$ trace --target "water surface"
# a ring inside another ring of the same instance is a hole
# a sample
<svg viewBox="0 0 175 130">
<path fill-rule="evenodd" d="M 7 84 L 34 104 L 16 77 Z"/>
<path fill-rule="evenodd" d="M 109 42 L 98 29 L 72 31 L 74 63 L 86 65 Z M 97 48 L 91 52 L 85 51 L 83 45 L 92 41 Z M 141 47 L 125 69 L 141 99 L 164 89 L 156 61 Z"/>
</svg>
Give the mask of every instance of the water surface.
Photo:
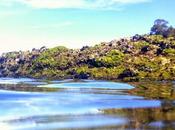
<svg viewBox="0 0 175 130">
<path fill-rule="evenodd" d="M 129 129 L 158 129 L 162 130 L 167 129 L 175 129 L 175 102 L 173 98 L 174 94 L 174 86 L 173 81 L 171 84 L 159 83 L 151 83 L 151 87 L 155 86 L 153 90 L 145 83 L 131 83 L 131 85 L 124 83 L 101 81 L 88 80 L 80 81 L 67 80 L 57 81 L 47 81 L 23 78 L 19 79 L 5 78 L 0 78 L 0 127 L 4 130 L 76 130 L 100 130 Z M 148 96 L 144 93 L 149 93 L 154 96 Z M 155 96 L 158 92 L 160 96 Z M 137 85 L 137 88 L 133 87 Z"/>
</svg>

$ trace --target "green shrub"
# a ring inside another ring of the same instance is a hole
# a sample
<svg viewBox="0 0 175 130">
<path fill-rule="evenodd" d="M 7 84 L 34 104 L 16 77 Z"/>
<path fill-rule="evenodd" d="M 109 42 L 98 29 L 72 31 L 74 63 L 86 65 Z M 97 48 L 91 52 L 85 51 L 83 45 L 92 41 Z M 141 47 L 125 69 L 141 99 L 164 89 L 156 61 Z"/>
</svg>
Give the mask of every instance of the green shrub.
<svg viewBox="0 0 175 130">
<path fill-rule="evenodd" d="M 100 64 L 101 66 L 108 67 L 112 67 L 116 66 L 123 60 L 125 55 L 121 52 L 118 50 L 111 50 L 107 55 L 97 59 L 97 64 Z"/>
<path fill-rule="evenodd" d="M 138 49 L 140 49 L 144 47 L 144 46 L 148 46 L 150 44 L 148 42 L 142 41 L 138 41 L 140 42 L 135 42 L 133 43 L 135 48 Z"/>
<path fill-rule="evenodd" d="M 34 62 L 34 66 L 35 68 L 35 64 L 37 68 L 38 66 L 42 68 L 54 68 L 60 66 L 58 65 L 63 65 L 67 64 L 67 61 L 63 59 L 65 58 L 63 57 L 58 57 L 61 59 L 57 59 L 57 56 L 60 55 L 60 54 L 65 52 L 69 50 L 67 48 L 62 46 L 57 46 L 59 47 L 52 48 L 46 51 L 45 51 L 42 53 L 41 54 Z"/>
<path fill-rule="evenodd" d="M 175 49 L 170 48 L 168 49 L 164 49 L 164 51 L 163 52 L 167 55 L 175 55 Z"/>
</svg>

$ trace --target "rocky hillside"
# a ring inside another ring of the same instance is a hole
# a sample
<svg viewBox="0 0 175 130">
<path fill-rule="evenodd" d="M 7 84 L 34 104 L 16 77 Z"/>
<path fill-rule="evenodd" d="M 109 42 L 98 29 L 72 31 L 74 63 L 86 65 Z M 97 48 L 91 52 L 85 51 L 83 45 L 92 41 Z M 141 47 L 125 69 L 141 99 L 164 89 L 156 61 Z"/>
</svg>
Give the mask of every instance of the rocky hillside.
<svg viewBox="0 0 175 130">
<path fill-rule="evenodd" d="M 43 47 L 39 49 L 32 49 L 32 51 L 24 51 L 26 52 L 21 51 L 17 52 L 13 52 L 3 53 L 0 57 L 0 77 L 15 77 L 24 76 L 28 76 L 28 69 L 34 64 L 32 64 L 35 59 L 42 54 L 42 52 L 46 51 L 47 49 L 44 47 Z"/>
<path fill-rule="evenodd" d="M 114 80 L 119 79 L 127 81 L 134 80 L 143 80 L 147 79 L 152 80 L 175 80 L 175 36 L 166 36 L 155 34 L 150 35 L 136 35 L 130 38 L 126 39 L 114 40 L 110 42 L 104 42 L 100 44 L 96 45 L 92 47 L 86 46 L 80 49 L 75 50 L 66 48 L 61 46 L 49 49 L 44 48 L 38 49 L 34 49 L 30 52 L 31 51 L 23 52 L 12 52 L 4 54 L 0 57 L 0 76 L 10 76 L 17 77 L 21 76 L 26 77 L 59 79 L 72 78 L 85 79 L 89 78 L 94 79 L 103 79 Z"/>
</svg>

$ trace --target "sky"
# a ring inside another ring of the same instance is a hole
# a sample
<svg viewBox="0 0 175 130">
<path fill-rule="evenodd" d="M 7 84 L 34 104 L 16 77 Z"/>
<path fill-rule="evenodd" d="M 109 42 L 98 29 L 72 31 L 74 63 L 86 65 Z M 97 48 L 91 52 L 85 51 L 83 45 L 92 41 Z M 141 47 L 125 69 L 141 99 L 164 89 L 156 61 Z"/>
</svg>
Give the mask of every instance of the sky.
<svg viewBox="0 0 175 130">
<path fill-rule="evenodd" d="M 120 38 L 132 36 L 136 34 L 144 34 L 149 33 L 150 29 L 153 24 L 155 20 L 159 18 L 167 20 L 171 25 L 175 26 L 175 14 L 174 16 L 175 8 L 175 0 L 0 0 L 0 53 L 10 51 L 29 50 L 33 48 L 39 48 L 43 46 L 49 47 L 53 47 L 62 45 L 71 48 L 79 48 L 86 45 L 90 46 L 105 41 L 109 41 Z"/>
</svg>

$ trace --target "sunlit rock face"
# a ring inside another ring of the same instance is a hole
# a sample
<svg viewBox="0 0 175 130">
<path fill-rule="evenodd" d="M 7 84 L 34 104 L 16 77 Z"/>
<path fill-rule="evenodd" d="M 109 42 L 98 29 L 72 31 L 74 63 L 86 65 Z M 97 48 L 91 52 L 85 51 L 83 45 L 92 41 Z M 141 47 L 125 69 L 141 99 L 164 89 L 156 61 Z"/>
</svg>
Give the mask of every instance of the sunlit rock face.
<svg viewBox="0 0 175 130">
<path fill-rule="evenodd" d="M 165 96 L 160 99 L 157 94 L 162 95 L 167 91 L 165 85 L 173 91 L 174 82 L 170 82 L 166 84 L 162 82 L 162 87 L 158 86 L 160 82 L 149 83 L 153 88 L 151 93 L 151 87 L 147 89 L 151 96 L 150 98 L 147 94 L 142 95 L 142 86 L 137 91 L 135 87 L 141 84 L 133 83 L 129 84 L 105 81 L 83 80 L 75 81 L 71 79 L 67 80 L 62 80 L 46 81 L 39 79 L 38 80 L 26 78 L 17 79 L 9 78 L 0 78 L 0 117 L 1 115 L 0 123 L 0 127 L 6 130 L 48 130 L 52 129 L 65 130 L 78 130 L 76 129 L 85 130 L 93 129 L 95 130 L 125 129 L 151 129 L 156 130 L 173 129 L 175 128 L 174 121 L 175 118 L 174 113 L 175 112 L 174 99 L 169 100 L 169 97 Z M 157 92 L 154 88 L 158 88 L 159 87 L 161 91 Z M 147 83 L 142 83 L 143 87 Z"/>
<path fill-rule="evenodd" d="M 28 68 L 29 71 L 29 69 L 32 65 L 33 60 L 34 60 L 43 52 L 47 50 L 45 47 L 41 47 L 40 49 L 32 49 L 32 51 L 25 51 L 13 52 L 3 53 L 0 58 L 0 77 L 12 77 L 27 76 L 27 70 L 24 70 Z"/>
</svg>

